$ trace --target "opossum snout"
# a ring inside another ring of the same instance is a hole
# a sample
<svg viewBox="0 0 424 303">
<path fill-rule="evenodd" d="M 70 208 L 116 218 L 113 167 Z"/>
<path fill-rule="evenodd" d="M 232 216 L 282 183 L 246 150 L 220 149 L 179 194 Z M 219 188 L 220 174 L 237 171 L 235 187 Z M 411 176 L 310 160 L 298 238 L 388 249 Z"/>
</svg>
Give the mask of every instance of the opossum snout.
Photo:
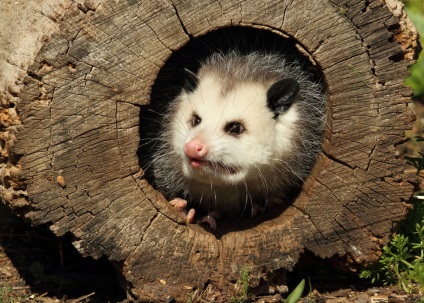
<svg viewBox="0 0 424 303">
<path fill-rule="evenodd" d="M 185 144 L 184 151 L 186 155 L 190 158 L 200 160 L 204 158 L 207 154 L 208 150 L 204 143 L 199 139 L 195 138 Z"/>
</svg>

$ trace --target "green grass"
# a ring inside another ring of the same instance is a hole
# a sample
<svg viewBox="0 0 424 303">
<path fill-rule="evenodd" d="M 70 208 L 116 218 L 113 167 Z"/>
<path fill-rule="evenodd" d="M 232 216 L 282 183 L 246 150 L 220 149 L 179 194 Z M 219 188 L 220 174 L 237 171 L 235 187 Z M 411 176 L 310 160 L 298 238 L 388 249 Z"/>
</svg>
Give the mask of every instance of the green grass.
<svg viewBox="0 0 424 303">
<path fill-rule="evenodd" d="M 305 285 L 305 279 L 302 279 L 300 283 L 297 286 L 288 296 L 285 302 L 286 303 L 297 303 L 300 299 L 303 293 Z"/>
<path fill-rule="evenodd" d="M 420 293 L 424 291 L 424 201 L 415 198 L 414 210 L 409 213 L 399 228 L 398 234 L 395 235 L 388 245 L 383 247 L 382 255 L 379 260 L 377 265 L 370 269 L 363 270 L 359 277 L 371 279 L 372 282 L 381 282 L 385 285 L 397 284 L 399 288 L 408 293 Z"/>
<path fill-rule="evenodd" d="M 7 286 L 3 287 L 0 287 L 0 303 L 6 303 L 13 302 L 13 300 L 11 298 L 7 299 L 7 298 L 12 291 L 12 288 Z"/>
<path fill-rule="evenodd" d="M 245 303 L 249 302 L 249 283 L 250 267 L 246 266 L 242 268 L 241 273 L 241 277 L 239 281 L 237 283 L 237 293 L 235 296 L 231 297 L 231 303 Z"/>
<path fill-rule="evenodd" d="M 246 303 L 251 302 L 252 296 L 249 291 L 249 279 L 251 268 L 246 266 L 241 269 L 241 278 L 237 282 L 237 294 L 231 298 L 231 303 Z M 291 293 L 287 296 L 286 303 L 297 303 L 300 299 L 303 293 L 305 285 L 305 279 L 303 279 Z"/>
<path fill-rule="evenodd" d="M 418 293 L 422 294 L 424 291 L 424 192 L 416 192 L 412 200 L 413 209 L 400 224 L 397 229 L 397 233 L 390 242 L 389 244 L 383 247 L 382 254 L 376 266 L 370 269 L 366 269 L 361 272 L 360 277 L 371 279 L 372 282 L 381 282 L 386 285 L 397 284 L 399 288 L 408 293 Z M 418 157 L 411 157 L 405 156 L 406 162 L 415 168 L 418 176 L 424 168 L 424 154 L 420 152 Z M 414 137 L 416 145 L 423 144 L 424 138 L 420 136 Z M 420 301 L 424 303 L 424 296 Z"/>
<path fill-rule="evenodd" d="M 386 285 L 397 284 L 399 288 L 408 293 L 424 293 L 424 192 L 420 191 L 415 193 L 412 199 L 413 206 L 413 210 L 408 213 L 406 217 L 399 225 L 396 233 L 388 245 L 384 246 L 382 250 L 382 254 L 377 265 L 370 269 L 361 270 L 360 277 L 371 279 L 372 282 L 381 282 Z M 418 176 L 424 168 L 424 154 L 419 152 L 419 156 L 413 157 L 405 156 L 405 161 L 416 169 Z M 420 136 L 414 137 L 416 145 L 423 144 L 424 138 Z M 424 296 L 420 302 L 424 302 Z"/>
<path fill-rule="evenodd" d="M 11 303 L 26 302 L 31 303 L 42 302 L 42 300 L 38 298 L 32 297 L 27 297 L 20 295 L 16 295 L 16 294 L 11 286 L 1 286 L 0 289 L 0 303 Z"/>
</svg>

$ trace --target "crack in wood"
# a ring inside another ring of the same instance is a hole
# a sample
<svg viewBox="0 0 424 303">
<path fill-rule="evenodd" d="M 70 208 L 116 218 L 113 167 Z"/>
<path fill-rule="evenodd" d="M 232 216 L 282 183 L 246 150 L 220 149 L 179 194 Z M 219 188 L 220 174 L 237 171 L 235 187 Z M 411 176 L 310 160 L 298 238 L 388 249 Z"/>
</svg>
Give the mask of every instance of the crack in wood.
<svg viewBox="0 0 424 303">
<path fill-rule="evenodd" d="M 12 96 L 24 125 L 19 132 L 11 126 L 5 130 L 17 135 L 16 140 L 5 136 L 1 146 L 3 150 L 19 151 L 22 156 L 4 154 L 8 165 L 16 160 L 19 167 L 1 165 L 2 183 L 0 189 L 8 204 L 21 207 L 34 224 L 48 224 L 57 235 L 72 233 L 76 238 L 75 244 L 83 255 L 97 258 L 104 254 L 111 260 L 119 260 L 122 273 L 136 295 L 161 300 L 163 293 L 170 293 L 181 301 L 186 299 L 182 289 L 183 282 L 193 285 L 209 282 L 220 290 L 228 291 L 227 279 L 236 279 L 237 271 L 244 263 L 252 264 L 255 275 L 265 277 L 273 270 L 293 266 L 302 250 L 309 249 L 315 254 L 325 257 L 346 253 L 359 262 L 376 259 L 366 253 L 375 251 L 374 243 L 384 244 L 391 227 L 384 220 L 399 221 L 401 205 L 413 188 L 403 180 L 401 160 L 389 157 L 393 146 L 408 123 L 404 105 L 396 105 L 407 102 L 407 91 L 399 89 L 409 60 L 397 56 L 396 39 L 389 40 L 372 31 L 377 28 L 388 35 L 397 29 L 395 19 L 387 19 L 390 14 L 380 2 L 352 0 L 346 5 L 356 5 L 344 13 L 340 8 L 342 2 L 314 4 L 316 12 L 310 10 L 312 2 L 262 3 L 256 6 L 247 2 L 223 3 L 185 2 L 123 1 L 103 0 L 93 3 L 94 10 L 71 3 L 69 11 L 55 18 L 59 31 L 44 41 L 20 93 Z M 142 177 L 135 152 L 139 143 L 136 137 L 144 130 L 139 127 L 141 101 L 149 99 L 149 87 L 172 49 L 194 39 L 191 33 L 204 33 L 234 24 L 280 33 L 284 38 L 296 36 L 305 52 L 313 55 L 318 67 L 323 66 L 326 83 L 331 94 L 328 111 L 332 129 L 327 130 L 326 151 L 319 158 L 312 175 L 291 207 L 271 220 L 259 222 L 257 226 L 229 232 L 218 238 L 197 226 L 186 226 L 184 221 Z M 168 277 L 175 277 L 175 284 L 162 285 L 157 281 L 163 273 L 156 270 L 170 265 Z M 367 84 L 379 81 L 385 84 L 365 88 L 348 64 L 367 74 L 362 78 Z M 60 187 L 55 181 L 58 173 L 66 179 L 66 187 Z M 18 173 L 7 174 L 2 169 L 17 169 Z M 49 108 L 43 106 L 43 101 L 50 99 Z M 6 146 L 11 139 L 16 146 Z M 11 183 L 21 177 L 20 184 Z"/>
<path fill-rule="evenodd" d="M 353 166 L 339 159 L 327 152 L 323 150 L 322 153 L 329 159 L 337 163 L 347 167 L 353 170 L 358 166 L 353 165 Z"/>
<path fill-rule="evenodd" d="M 292 1 L 288 3 L 287 4 L 285 8 L 281 17 L 282 18 L 280 26 L 280 29 L 283 29 L 284 27 L 284 23 L 286 19 L 286 13 L 289 7 L 293 5 L 294 0 L 290 0 Z"/>
<path fill-rule="evenodd" d="M 178 20 L 181 27 L 186 36 L 190 39 L 188 40 L 193 40 L 193 37 L 189 32 L 183 22 L 180 16 L 177 8 L 175 4 L 173 2 L 171 5 L 176 15 L 177 19 Z"/>
</svg>

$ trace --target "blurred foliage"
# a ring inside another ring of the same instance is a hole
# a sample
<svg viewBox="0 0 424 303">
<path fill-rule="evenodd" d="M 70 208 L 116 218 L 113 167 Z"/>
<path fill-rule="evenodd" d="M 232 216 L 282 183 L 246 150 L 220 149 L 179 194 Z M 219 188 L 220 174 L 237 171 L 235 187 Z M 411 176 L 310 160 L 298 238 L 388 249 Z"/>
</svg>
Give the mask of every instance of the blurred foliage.
<svg viewBox="0 0 424 303">
<path fill-rule="evenodd" d="M 405 84 L 409 86 L 413 89 L 415 98 L 424 102 L 424 55 L 422 51 L 416 63 L 410 68 L 411 76 L 405 80 Z M 402 0 L 405 4 L 406 12 L 413 22 L 417 30 L 420 34 L 420 41 L 421 45 L 424 45 L 424 0 Z"/>
<path fill-rule="evenodd" d="M 422 192 L 415 195 L 414 204 L 414 210 L 408 213 L 407 217 L 398 227 L 398 232 L 393 238 L 388 245 L 383 247 L 382 254 L 378 262 L 374 267 L 367 269 L 363 269 L 359 276 L 363 278 L 371 279 L 372 283 L 377 282 L 381 282 L 385 285 L 397 284 L 399 288 L 408 293 L 417 293 L 423 296 L 424 286 L 424 205 Z M 418 302 L 424 303 L 424 297 Z"/>
<path fill-rule="evenodd" d="M 401 1 L 406 4 L 405 5 L 408 14 L 413 12 L 418 13 L 424 14 L 424 4 L 422 0 L 403 0 Z"/>
</svg>

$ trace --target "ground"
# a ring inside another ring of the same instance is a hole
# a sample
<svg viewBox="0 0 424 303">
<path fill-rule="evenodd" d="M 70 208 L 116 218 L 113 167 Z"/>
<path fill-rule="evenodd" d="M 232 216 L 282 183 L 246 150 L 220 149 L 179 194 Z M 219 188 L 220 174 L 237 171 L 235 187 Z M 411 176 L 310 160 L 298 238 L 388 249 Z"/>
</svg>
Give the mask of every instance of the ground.
<svg viewBox="0 0 424 303">
<path fill-rule="evenodd" d="M 68 237 L 58 238 L 46 228 L 40 227 L 33 227 L 25 223 L 20 219 L 10 215 L 4 205 L 0 204 L 0 303 L 13 302 L 44 302 L 48 303 L 59 302 L 118 302 L 125 299 L 125 294 L 119 287 L 115 278 L 115 271 L 107 261 L 102 259 L 97 261 L 90 258 L 82 258 L 73 247 Z"/>
<path fill-rule="evenodd" d="M 94 303 L 115 302 L 127 302 L 125 293 L 120 289 L 115 270 L 106 259 L 95 260 L 81 257 L 72 245 L 69 237 L 57 238 L 46 227 L 33 227 L 11 214 L 5 206 L 0 203 L 0 303 L 25 302 L 65 303 L 90 302 Z M 287 296 L 286 289 L 283 284 L 288 284 L 292 290 L 302 278 L 307 278 L 305 297 L 302 302 L 333 303 L 380 303 L 390 302 L 397 303 L 412 303 L 418 301 L 418 296 L 401 294 L 395 286 L 391 287 L 372 286 L 367 281 L 357 278 L 357 274 L 343 270 L 337 265 L 338 260 L 321 260 L 311 255 L 304 255 L 295 270 L 276 280 L 288 282 L 280 285 L 265 286 L 251 291 L 254 295 L 251 302 L 284 302 L 283 298 Z M 218 293 L 209 286 L 205 291 L 199 291 L 194 294 L 192 303 L 223 302 Z M 311 285 L 312 291 L 308 290 Z M 306 266 L 312 264 L 316 266 Z"/>
</svg>

